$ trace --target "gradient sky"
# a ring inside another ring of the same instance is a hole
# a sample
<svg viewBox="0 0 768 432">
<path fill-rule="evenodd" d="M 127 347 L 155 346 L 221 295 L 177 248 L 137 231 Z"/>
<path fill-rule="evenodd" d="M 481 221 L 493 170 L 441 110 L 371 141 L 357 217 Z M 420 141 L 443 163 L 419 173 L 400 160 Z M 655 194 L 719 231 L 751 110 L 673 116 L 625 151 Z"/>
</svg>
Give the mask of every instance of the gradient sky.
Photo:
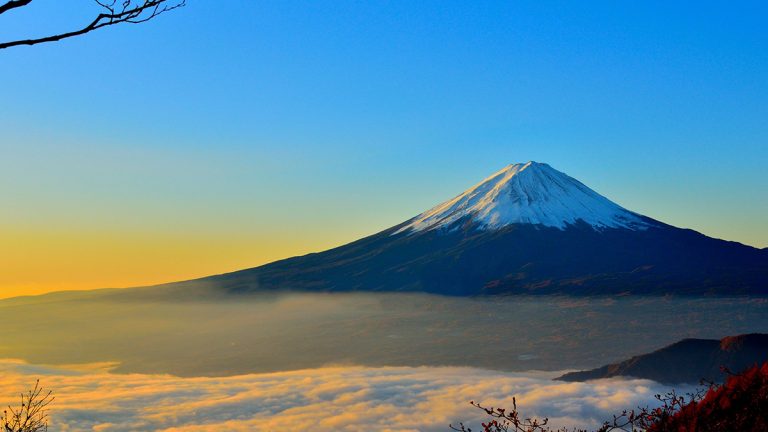
<svg viewBox="0 0 768 432">
<path fill-rule="evenodd" d="M 457 194 L 510 162 L 545 161 L 626 207 L 668 223 L 760 247 L 768 246 L 768 10 L 766 2 L 583 2 L 501 1 L 277 2 L 188 0 L 189 6 L 142 25 L 118 26 L 58 43 L 0 51 L 0 297 L 62 289 L 128 286 L 177 280 L 233 270 L 337 245 L 389 227 Z M 67 11 L 75 2 L 41 0 L 0 18 L 0 39 L 46 33 L 88 21 L 89 7 Z"/>
</svg>

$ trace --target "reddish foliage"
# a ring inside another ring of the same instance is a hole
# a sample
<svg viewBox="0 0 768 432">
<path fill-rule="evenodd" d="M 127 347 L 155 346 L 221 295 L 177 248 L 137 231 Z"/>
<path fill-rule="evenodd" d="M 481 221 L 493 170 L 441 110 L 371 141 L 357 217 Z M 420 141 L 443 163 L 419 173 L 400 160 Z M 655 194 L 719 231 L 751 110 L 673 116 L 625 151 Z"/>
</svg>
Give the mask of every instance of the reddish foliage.
<svg viewBox="0 0 768 432">
<path fill-rule="evenodd" d="M 708 390 L 681 397 L 673 391 L 664 395 L 655 395 L 662 405 L 653 409 L 643 408 L 623 412 L 604 424 L 597 432 L 622 431 L 671 432 L 717 432 L 728 431 L 751 432 L 768 432 L 768 362 L 760 366 L 755 366 L 739 374 L 733 374 L 720 386 L 711 384 Z M 547 425 L 548 419 L 522 418 L 513 399 L 513 406 L 511 410 L 489 407 L 473 402 L 471 404 L 485 411 L 491 419 L 487 422 L 481 424 L 483 432 L 582 432 L 582 429 L 552 429 Z M 461 423 L 457 426 L 450 426 L 453 430 L 464 432 L 472 432 L 472 429 Z"/>
<path fill-rule="evenodd" d="M 725 431 L 758 432 L 768 431 L 768 363 L 764 363 L 761 367 L 755 366 L 737 375 L 730 376 L 722 386 L 712 387 L 700 401 L 694 401 L 685 405 L 673 415 L 658 421 L 649 427 L 648 432 L 706 432 Z"/>
</svg>

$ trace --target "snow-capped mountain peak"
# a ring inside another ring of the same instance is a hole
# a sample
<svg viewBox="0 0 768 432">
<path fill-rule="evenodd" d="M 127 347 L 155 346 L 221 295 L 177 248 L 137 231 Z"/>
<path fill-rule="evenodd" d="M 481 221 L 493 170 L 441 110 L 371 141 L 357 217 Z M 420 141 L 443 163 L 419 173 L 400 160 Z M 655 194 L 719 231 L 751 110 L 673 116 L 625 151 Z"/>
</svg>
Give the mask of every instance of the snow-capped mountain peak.
<svg viewBox="0 0 768 432">
<path fill-rule="evenodd" d="M 563 229 L 580 221 L 584 222 L 599 230 L 606 228 L 645 229 L 651 224 L 639 215 L 619 206 L 568 175 L 554 169 L 547 164 L 530 161 L 526 163 L 511 164 L 456 197 L 437 206 L 417 216 L 397 232 L 416 232 L 449 227 L 459 220 L 470 218 L 482 229 L 492 229 L 514 224 L 530 224 Z"/>
</svg>

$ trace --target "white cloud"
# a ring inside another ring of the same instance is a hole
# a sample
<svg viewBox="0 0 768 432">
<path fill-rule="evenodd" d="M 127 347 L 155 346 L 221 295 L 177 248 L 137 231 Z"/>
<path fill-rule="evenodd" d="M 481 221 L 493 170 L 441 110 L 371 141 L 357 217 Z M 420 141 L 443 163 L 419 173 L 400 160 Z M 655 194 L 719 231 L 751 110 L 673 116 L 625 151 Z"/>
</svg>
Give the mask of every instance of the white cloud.
<svg viewBox="0 0 768 432">
<path fill-rule="evenodd" d="M 219 377 L 182 378 L 168 375 L 118 374 L 109 373 L 104 364 L 87 367 L 52 367 L 31 365 L 17 360 L 0 360 L 0 394 L 5 404 L 14 402 L 13 395 L 26 388 L 39 377 L 45 387 L 54 390 L 56 397 L 51 414 L 53 431 L 201 431 L 216 430 L 239 431 L 269 431 L 302 430 L 318 432 L 327 431 L 447 431 L 449 423 L 463 421 L 477 424 L 483 413 L 467 404 L 471 399 L 496 406 L 511 406 L 512 396 L 516 396 L 520 408 L 526 416 L 548 416 L 554 424 L 594 426 L 621 410 L 651 403 L 654 394 L 664 391 L 658 384 L 643 380 L 603 380 L 591 383 L 568 383 L 552 381 L 553 373 L 507 373 L 469 368 L 443 367 L 389 367 L 379 368 L 357 367 L 331 367 L 287 372 Z"/>
</svg>

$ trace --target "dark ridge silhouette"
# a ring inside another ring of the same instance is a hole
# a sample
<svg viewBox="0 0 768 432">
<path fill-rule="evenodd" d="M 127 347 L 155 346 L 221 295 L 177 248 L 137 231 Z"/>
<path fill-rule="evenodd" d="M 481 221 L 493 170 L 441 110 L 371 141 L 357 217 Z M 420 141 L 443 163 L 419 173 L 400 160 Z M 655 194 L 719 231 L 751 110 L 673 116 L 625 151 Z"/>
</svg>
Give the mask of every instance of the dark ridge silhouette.
<svg viewBox="0 0 768 432">
<path fill-rule="evenodd" d="M 685 339 L 651 353 L 640 355 L 618 363 L 611 364 L 592 370 L 568 373 L 556 379 L 566 381 L 583 381 L 620 376 L 650 379 L 664 384 L 695 383 L 705 380 L 719 383 L 724 377 L 722 366 L 732 371 L 741 371 L 754 365 L 768 361 L 768 334 L 756 333 L 726 337 L 720 340 L 712 339 Z"/>
<path fill-rule="evenodd" d="M 202 279 L 185 285 L 203 282 L 230 294 L 274 290 L 323 291 L 418 291 L 448 295 L 529 294 L 602 295 L 609 294 L 662 295 L 768 295 L 768 252 L 745 245 L 711 238 L 694 231 L 661 225 L 642 231 L 619 229 L 595 230 L 585 224 L 575 224 L 564 230 L 521 224 L 494 230 L 479 230 L 468 224 L 457 230 L 394 234 L 400 226 L 331 250 L 283 260 L 254 268 Z"/>
</svg>

